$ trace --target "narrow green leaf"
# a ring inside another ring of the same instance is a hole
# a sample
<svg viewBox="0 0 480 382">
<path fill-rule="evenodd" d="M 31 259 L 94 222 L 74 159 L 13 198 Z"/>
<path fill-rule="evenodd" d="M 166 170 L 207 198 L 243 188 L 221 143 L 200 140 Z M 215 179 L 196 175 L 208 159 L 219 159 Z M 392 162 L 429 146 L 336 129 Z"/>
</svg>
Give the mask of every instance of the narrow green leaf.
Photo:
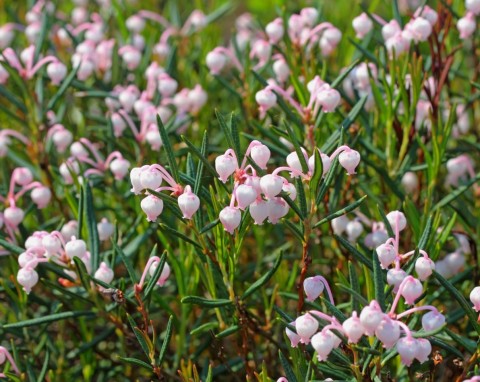
<svg viewBox="0 0 480 382">
<path fill-rule="evenodd" d="M 373 271 L 374 282 L 375 298 L 378 303 L 382 309 L 382 311 L 386 311 L 385 292 L 385 286 L 384 277 L 376 251 L 374 250 L 372 255 Z"/>
<path fill-rule="evenodd" d="M 150 371 L 151 372 L 153 371 L 153 367 L 145 362 L 141 360 L 135 358 L 127 357 L 117 357 L 121 360 L 127 363 L 144 368 Z"/>
<path fill-rule="evenodd" d="M 137 282 L 135 271 L 130 263 L 129 259 L 128 258 L 122 249 L 118 244 L 113 241 L 112 242 L 115 251 L 119 254 L 126 269 L 132 283 L 132 284 L 136 284 Z"/>
<path fill-rule="evenodd" d="M 238 129 L 238 124 L 234 113 L 231 113 L 230 122 L 230 132 L 232 139 L 233 146 L 232 147 L 234 150 L 236 154 L 239 161 L 240 161 L 241 155 L 240 137 Z"/>
<path fill-rule="evenodd" d="M 180 181 L 178 171 L 177 165 L 174 154 L 167 132 L 159 115 L 157 115 L 157 123 L 162 141 L 163 147 L 167 155 L 167 159 L 169 164 L 169 168 L 172 176 L 175 181 L 178 182 Z"/>
<path fill-rule="evenodd" d="M 162 224 L 159 224 L 160 229 L 175 236 L 179 238 L 183 241 L 185 241 L 191 244 L 200 249 L 202 249 L 201 244 L 200 246 L 197 242 L 176 230 L 170 227 L 165 224 L 161 223 Z"/>
<path fill-rule="evenodd" d="M 318 190 L 323 178 L 323 163 L 321 159 L 321 155 L 319 149 L 315 147 L 314 150 L 314 171 L 309 183 L 310 187 L 310 193 L 312 198 L 317 195 Z"/>
<path fill-rule="evenodd" d="M 446 196 L 443 198 L 434 206 L 432 211 L 435 211 L 439 209 L 444 207 L 456 199 L 465 192 L 473 185 L 480 180 L 480 174 L 477 174 L 477 175 L 463 186 L 462 186 L 451 192 Z"/>
<path fill-rule="evenodd" d="M 195 296 L 187 296 L 183 298 L 182 297 L 181 303 L 186 304 L 192 304 L 199 305 L 199 306 L 212 308 L 213 307 L 219 307 L 228 306 L 232 304 L 232 301 L 231 301 L 227 299 L 219 299 L 213 300 L 201 297 Z"/>
<path fill-rule="evenodd" d="M 14 244 L 7 241 L 2 238 L 0 238 L 0 246 L 9 251 L 13 253 L 19 255 L 21 254 L 26 251 L 22 248 Z"/>
<path fill-rule="evenodd" d="M 279 355 L 280 361 L 285 372 L 286 377 L 289 382 L 297 382 L 297 379 L 290 364 L 288 360 L 284 355 L 280 349 L 279 351 Z"/>
<path fill-rule="evenodd" d="M 432 231 L 433 223 L 433 215 L 429 215 L 426 225 L 418 244 L 418 248 L 421 249 L 426 249 Z"/>
<path fill-rule="evenodd" d="M 349 277 L 350 285 L 353 291 L 361 296 L 360 291 L 360 287 L 357 272 L 356 272 L 354 264 L 350 261 L 348 263 Z M 360 306 L 357 300 L 352 296 L 352 310 L 358 312 L 360 312 Z"/>
<path fill-rule="evenodd" d="M 283 256 L 283 251 L 280 251 L 278 256 L 277 257 L 273 266 L 270 270 L 254 283 L 246 290 L 242 297 L 242 299 L 246 299 L 247 298 L 257 290 L 267 283 L 275 273 L 278 269 L 282 260 Z"/>
<path fill-rule="evenodd" d="M 372 271 L 373 271 L 373 267 L 370 259 L 369 259 L 364 255 L 349 242 L 344 238 L 340 236 L 336 235 L 334 235 L 335 237 L 345 249 L 347 249 L 350 254 L 355 258 L 366 266 Z"/>
<path fill-rule="evenodd" d="M 194 144 L 189 141 L 186 137 L 182 135 L 181 138 L 183 142 L 185 142 L 189 149 L 192 154 L 196 156 L 199 160 L 201 160 L 205 167 L 213 176 L 218 177 L 218 175 L 214 167 L 209 163 L 207 159 L 198 149 Z"/>
<path fill-rule="evenodd" d="M 381 216 L 383 222 L 388 233 L 389 237 L 395 238 L 395 234 L 390 224 L 382 207 L 378 204 L 377 203 L 377 208 Z"/>
<path fill-rule="evenodd" d="M 159 355 L 157 365 L 161 365 L 164 359 L 168 349 L 168 346 L 173 334 L 173 316 L 170 316 L 169 319 L 167 326 L 166 332 Z"/>
<path fill-rule="evenodd" d="M 63 312 L 32 319 L 27 320 L 13 323 L 1 326 L 4 329 L 13 329 L 29 327 L 49 323 L 56 322 L 61 320 L 83 316 L 93 317 L 96 316 L 96 313 L 91 311 L 69 311 L 67 312 Z"/>
<path fill-rule="evenodd" d="M 76 256 L 73 259 L 73 260 L 77 269 L 82 284 L 87 292 L 90 290 L 90 277 L 84 263 L 81 259 Z"/>
<path fill-rule="evenodd" d="M 85 221 L 87 226 L 89 247 L 91 255 L 91 264 L 93 270 L 97 270 L 99 266 L 100 260 L 100 244 L 97 227 L 97 224 L 95 216 L 93 198 L 92 192 L 89 184 L 86 182 L 82 187 L 83 189 Z"/>
<path fill-rule="evenodd" d="M 229 336 L 239 331 L 240 329 L 241 328 L 237 325 L 234 325 L 230 327 L 215 335 L 215 338 L 219 339 L 228 337 Z"/>
</svg>

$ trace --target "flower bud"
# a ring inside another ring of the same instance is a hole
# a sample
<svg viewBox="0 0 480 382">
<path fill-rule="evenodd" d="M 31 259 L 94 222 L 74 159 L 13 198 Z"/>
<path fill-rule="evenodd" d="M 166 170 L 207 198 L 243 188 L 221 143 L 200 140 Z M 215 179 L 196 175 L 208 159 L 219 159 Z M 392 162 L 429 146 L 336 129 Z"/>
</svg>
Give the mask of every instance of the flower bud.
<svg viewBox="0 0 480 382">
<path fill-rule="evenodd" d="M 131 70 L 135 70 L 139 65 L 141 61 L 142 55 L 140 51 L 136 48 L 133 46 L 128 46 L 123 48 L 128 48 L 129 49 L 124 49 L 121 54 L 122 59 L 125 63 L 127 69 Z"/>
<path fill-rule="evenodd" d="M 141 208 L 147 216 L 147 221 L 154 222 L 162 212 L 163 210 L 163 201 L 153 195 L 148 195 L 148 196 L 141 200 Z"/>
<path fill-rule="evenodd" d="M 158 77 L 158 89 L 162 97 L 170 97 L 176 92 L 178 85 L 177 81 L 172 78 L 166 73 L 161 73 Z"/>
<path fill-rule="evenodd" d="M 406 26 L 406 30 L 412 34 L 414 41 L 419 42 L 426 41 L 432 32 L 432 26 L 429 21 L 428 21 L 422 17 L 417 17 Z"/>
<path fill-rule="evenodd" d="M 271 153 L 269 149 L 266 145 L 260 143 L 256 145 L 255 145 L 251 148 L 250 155 L 251 157 L 258 166 L 262 169 L 266 169 L 267 167 L 267 163 L 270 159 Z"/>
<path fill-rule="evenodd" d="M 276 197 L 269 200 L 268 201 L 268 209 L 269 213 L 268 217 L 269 221 L 273 224 L 277 224 L 279 220 L 287 214 L 289 210 L 289 207 L 287 203 L 280 197 Z"/>
<path fill-rule="evenodd" d="M 104 283 L 109 284 L 111 283 L 114 277 L 114 273 L 112 269 L 104 262 L 101 262 L 101 263 L 98 269 L 94 274 L 94 278 L 104 282 Z"/>
<path fill-rule="evenodd" d="M 480 13 L 480 0 L 465 0 L 465 6 L 467 10 L 475 14 L 475 15 L 479 15 Z"/>
<path fill-rule="evenodd" d="M 114 136 L 117 138 L 121 136 L 122 136 L 123 132 L 127 127 L 126 123 L 120 114 L 116 113 L 112 113 L 111 120 L 113 128 Z"/>
<path fill-rule="evenodd" d="M 196 115 L 206 103 L 208 99 L 208 95 L 207 94 L 200 85 L 196 85 L 193 89 L 189 91 L 187 97 L 191 108 L 189 109 L 190 113 Z"/>
<path fill-rule="evenodd" d="M 78 230 L 78 222 L 74 220 L 72 220 L 63 225 L 63 226 L 61 230 L 61 233 L 65 241 L 69 241 L 72 236 L 75 236 Z"/>
<path fill-rule="evenodd" d="M 292 151 L 286 158 L 286 161 L 289 167 L 299 172 L 299 173 L 303 173 L 303 171 L 300 160 L 296 151 Z M 306 150 L 302 148 L 301 149 L 306 161 L 308 159 Z M 299 176 L 297 173 L 293 172 L 292 171 L 291 176 L 291 177 L 295 178 Z"/>
<path fill-rule="evenodd" d="M 206 64 L 209 69 L 211 74 L 214 75 L 218 75 L 222 70 L 225 66 L 227 62 L 227 57 L 222 53 L 214 49 L 214 50 L 208 53 L 206 57 Z"/>
<path fill-rule="evenodd" d="M 303 285 L 305 293 L 307 297 L 306 300 L 309 301 L 313 301 L 319 297 L 323 291 L 324 289 L 324 284 L 320 276 L 313 276 L 315 277 L 310 277 L 305 279 Z"/>
<path fill-rule="evenodd" d="M 339 155 L 339 162 L 342 167 L 347 171 L 348 175 L 356 174 L 355 170 L 358 165 L 360 161 L 360 153 L 354 150 L 350 150 L 348 151 L 342 151 Z"/>
<path fill-rule="evenodd" d="M 39 279 L 38 274 L 35 270 L 29 267 L 29 268 L 20 268 L 17 274 L 17 280 L 19 284 L 23 287 L 24 291 L 28 294 L 30 293 L 32 288 L 37 284 Z"/>
<path fill-rule="evenodd" d="M 50 63 L 47 67 L 47 74 L 50 79 L 54 85 L 59 85 L 61 82 L 65 77 L 67 73 L 67 69 L 65 65 L 59 61 L 58 61 Z"/>
<path fill-rule="evenodd" d="M 344 321 L 342 325 L 346 335 L 347 335 L 349 343 L 357 343 L 364 333 L 365 329 L 361 323 L 360 319 L 358 317 L 356 312 L 354 311 L 351 317 Z"/>
<path fill-rule="evenodd" d="M 77 239 L 73 236 L 70 241 L 68 241 L 65 245 L 65 252 L 67 256 L 71 259 L 75 257 L 77 257 L 81 259 L 86 255 L 87 251 L 87 249 L 85 241 L 81 239 Z"/>
<path fill-rule="evenodd" d="M 19 167 L 14 170 L 13 174 L 14 182 L 19 185 L 21 186 L 25 186 L 33 181 L 33 175 L 29 169 L 25 167 Z"/>
<path fill-rule="evenodd" d="M 254 224 L 258 225 L 262 225 L 265 220 L 268 217 L 269 213 L 269 204 L 267 201 L 261 200 L 257 200 L 250 204 L 249 209 L 250 214 L 254 221 Z"/>
<path fill-rule="evenodd" d="M 480 312 L 480 286 L 477 286 L 471 291 L 469 296 L 474 308 L 476 312 Z"/>
<path fill-rule="evenodd" d="M 260 112 L 262 116 L 264 116 L 267 110 L 268 110 L 277 104 L 277 97 L 274 92 L 269 89 L 264 89 L 259 91 L 258 91 L 255 96 L 256 101 L 259 106 Z"/>
<path fill-rule="evenodd" d="M 130 162 L 123 158 L 115 158 L 110 164 L 110 169 L 114 176 L 116 180 L 122 180 L 128 172 L 129 166 L 130 166 Z"/>
<path fill-rule="evenodd" d="M 387 275 L 387 283 L 392 286 L 394 286 L 393 292 L 398 292 L 399 288 L 399 287 L 402 282 L 407 276 L 406 272 L 404 271 L 405 270 L 392 268 L 393 269 L 388 270 Z"/>
<path fill-rule="evenodd" d="M 237 187 L 235 191 L 235 194 L 238 207 L 242 210 L 246 208 L 257 199 L 257 193 L 256 191 L 253 187 L 243 184 Z"/>
<path fill-rule="evenodd" d="M 219 175 L 219 179 L 225 184 L 230 176 L 234 173 L 238 166 L 237 162 L 233 156 L 229 155 L 219 155 L 215 160 L 215 169 Z"/>
<path fill-rule="evenodd" d="M 404 337 L 399 339 L 396 345 L 397 350 L 401 358 L 402 363 L 407 366 L 410 366 L 415 357 L 417 349 L 416 339 L 409 337 Z"/>
<path fill-rule="evenodd" d="M 423 292 L 423 287 L 421 283 L 418 279 L 413 278 L 412 276 L 408 276 L 405 280 L 401 291 L 401 295 L 405 298 L 405 302 L 410 305 L 413 305 L 416 299 L 420 297 Z"/>
<path fill-rule="evenodd" d="M 420 17 L 420 16 L 427 20 L 432 26 L 433 27 L 436 23 L 438 20 L 438 15 L 436 11 L 431 8 L 427 5 L 420 7 L 415 11 L 414 16 L 415 17 Z"/>
<path fill-rule="evenodd" d="M 363 13 L 353 19 L 352 24 L 353 27 L 356 33 L 356 37 L 361 39 L 370 32 L 373 27 L 373 23 L 366 13 Z"/>
<path fill-rule="evenodd" d="M 40 186 L 42 187 L 37 187 L 32 190 L 31 195 L 32 201 L 36 204 L 39 209 L 46 207 L 49 203 L 51 199 L 52 194 L 49 188 L 48 187 Z"/>
<path fill-rule="evenodd" d="M 285 180 L 283 177 L 276 175 L 272 174 L 268 174 L 261 177 L 260 181 L 260 185 L 261 189 L 265 196 L 271 199 L 279 194 L 282 190 L 283 185 Z"/>
<path fill-rule="evenodd" d="M 152 150 L 158 151 L 162 146 L 163 144 L 158 128 L 156 125 L 150 125 L 150 127 L 149 127 L 145 138 L 146 140 L 149 144 Z"/>
<path fill-rule="evenodd" d="M 399 33 L 401 30 L 400 26 L 396 20 L 391 20 L 389 23 L 385 24 L 382 28 L 382 35 L 384 40 L 386 41 L 390 39 Z"/>
<path fill-rule="evenodd" d="M 348 241 L 355 242 L 358 238 L 363 232 L 363 226 L 358 220 L 355 220 L 348 222 L 346 226 L 346 232 L 348 237 Z"/>
<path fill-rule="evenodd" d="M 429 355 L 431 354 L 432 348 L 430 343 L 427 339 L 423 338 L 417 338 L 416 341 L 415 353 L 415 357 L 420 363 L 424 363 L 425 362 L 429 359 Z"/>
<path fill-rule="evenodd" d="M 430 311 L 423 315 L 422 320 L 422 325 L 423 329 L 427 332 L 433 331 L 440 328 L 441 327 L 445 324 L 445 316 L 437 311 Z"/>
<path fill-rule="evenodd" d="M 423 257 L 419 257 L 416 261 L 415 266 L 415 270 L 418 276 L 418 279 L 422 281 L 426 280 L 432 273 L 435 268 L 435 263 L 429 258 Z"/>
<path fill-rule="evenodd" d="M 62 129 L 58 129 L 60 130 L 54 132 L 52 136 L 52 140 L 58 152 L 60 153 L 64 153 L 68 146 L 69 147 L 73 140 L 73 136 L 71 132 L 62 127 Z M 58 126 L 60 125 L 55 125 Z"/>
<path fill-rule="evenodd" d="M 268 37 L 271 44 L 277 44 L 282 38 L 284 34 L 284 30 L 282 18 L 278 18 L 273 21 L 267 24 L 265 30 L 266 33 Z"/>
<path fill-rule="evenodd" d="M 360 321 L 365 330 L 365 334 L 369 336 L 373 335 L 384 315 L 380 308 L 376 302 L 377 301 L 372 301 L 369 305 L 363 308 L 360 317 Z"/>
<path fill-rule="evenodd" d="M 185 219 L 191 219 L 196 212 L 199 208 L 200 204 L 200 200 L 197 195 L 192 192 L 191 188 L 188 184 L 183 193 L 178 198 L 178 203 L 179 207 L 182 212 Z"/>
<path fill-rule="evenodd" d="M 319 361 L 325 361 L 330 353 L 333 349 L 335 344 L 334 345 L 334 340 L 333 336 L 330 331 L 325 331 L 327 332 L 322 331 L 322 332 L 315 334 L 311 339 L 313 347 L 317 353 L 317 357 Z"/>
<path fill-rule="evenodd" d="M 310 343 L 310 338 L 317 332 L 319 325 L 318 321 L 308 313 L 298 317 L 295 321 L 295 326 L 297 333 L 300 337 L 300 342 L 306 344 Z"/>
<path fill-rule="evenodd" d="M 297 347 L 299 342 L 300 342 L 301 338 L 298 334 L 294 332 L 287 327 L 285 329 L 287 337 L 289 338 L 290 342 L 292 347 Z M 295 322 L 291 322 L 290 325 L 294 326 L 295 324 Z"/>
<path fill-rule="evenodd" d="M 114 225 L 107 220 L 106 218 L 102 218 L 100 222 L 98 223 L 97 224 L 97 229 L 99 237 L 99 240 L 104 241 L 108 240 L 113 234 L 114 232 Z"/>
<path fill-rule="evenodd" d="M 15 207 L 9 207 L 4 210 L 4 220 L 6 225 L 15 228 L 23 221 L 24 217 L 24 211 L 18 207 L 14 206 Z"/>
<path fill-rule="evenodd" d="M 458 30 L 460 33 L 460 38 L 463 39 L 467 39 L 471 37 L 475 31 L 476 29 L 476 23 L 475 18 L 473 14 L 469 12 L 463 17 L 458 20 L 456 25 Z"/>
<path fill-rule="evenodd" d="M 155 190 L 161 186 L 163 179 L 162 175 L 159 170 L 155 167 L 154 166 L 150 166 L 150 167 L 143 170 L 140 174 L 140 181 L 142 189 L 150 189 Z"/>
<path fill-rule="evenodd" d="M 398 211 L 391 211 L 393 212 L 389 212 L 386 216 L 389 223 L 393 231 L 395 231 L 397 222 L 398 219 L 398 230 L 401 231 L 406 228 L 407 222 L 405 216 L 402 212 Z"/>
<path fill-rule="evenodd" d="M 393 347 L 400 337 L 400 327 L 396 320 L 392 320 L 391 318 L 386 315 L 385 314 L 376 329 L 375 334 L 379 340 L 383 343 L 383 348 L 389 349 Z"/>
<path fill-rule="evenodd" d="M 129 17 L 128 17 L 125 24 L 126 24 L 127 29 L 131 32 L 136 33 L 141 33 L 143 30 L 145 26 L 145 20 L 141 17 L 137 15 L 133 15 Z"/>
<path fill-rule="evenodd" d="M 337 235 L 341 235 L 346 229 L 347 226 L 350 221 L 345 215 L 342 215 L 334 219 L 332 219 L 331 223 L 333 232 Z"/>
<path fill-rule="evenodd" d="M 272 66 L 272 68 L 278 81 L 282 83 L 287 81 L 290 75 L 290 69 L 288 65 L 284 59 L 278 59 L 276 60 L 275 60 Z"/>
<path fill-rule="evenodd" d="M 164 286 L 167 280 L 171 273 L 171 269 L 169 265 L 165 261 L 165 263 L 157 283 L 160 287 Z M 156 261 L 151 264 L 149 271 L 150 276 L 153 276 L 160 262 Z"/>
<path fill-rule="evenodd" d="M 241 213 L 239 209 L 234 207 L 226 206 L 221 212 L 220 210 L 219 218 L 225 230 L 231 234 L 233 234 L 235 229 L 240 225 L 241 219 Z"/>
<path fill-rule="evenodd" d="M 321 90 L 317 93 L 316 98 L 317 102 L 322 106 L 322 110 L 326 113 L 334 111 L 340 103 L 341 99 L 340 93 L 335 89 L 331 88 L 329 85 L 325 84 L 321 88 Z"/>
<path fill-rule="evenodd" d="M 406 192 L 411 194 L 411 193 L 415 192 L 418 188 L 419 184 L 417 175 L 413 172 L 406 172 L 403 176 L 401 182 L 402 185 Z"/>
<path fill-rule="evenodd" d="M 389 244 L 382 244 L 376 248 L 376 252 L 380 262 L 382 269 L 386 269 L 392 264 L 396 257 L 396 252 L 394 246 L 393 246 Z"/>
</svg>

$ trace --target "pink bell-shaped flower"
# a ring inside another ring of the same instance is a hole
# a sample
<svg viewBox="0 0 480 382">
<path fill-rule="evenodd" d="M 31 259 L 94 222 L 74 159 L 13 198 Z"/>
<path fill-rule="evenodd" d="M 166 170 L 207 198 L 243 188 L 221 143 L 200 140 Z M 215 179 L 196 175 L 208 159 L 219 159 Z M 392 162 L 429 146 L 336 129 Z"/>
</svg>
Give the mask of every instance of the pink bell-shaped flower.
<svg viewBox="0 0 480 382">
<path fill-rule="evenodd" d="M 348 175 L 356 174 L 355 170 L 359 163 L 361 158 L 359 152 L 354 150 L 345 150 L 347 151 L 343 151 L 338 155 L 340 165 L 346 170 Z"/>
<path fill-rule="evenodd" d="M 347 335 L 349 343 L 357 343 L 362 336 L 365 332 L 365 329 L 362 324 L 356 312 L 354 310 L 351 317 L 344 321 L 342 325 L 345 333 Z"/>
<path fill-rule="evenodd" d="M 319 325 L 318 321 L 314 317 L 308 313 L 298 317 L 295 321 L 295 326 L 297 333 L 300 337 L 300 342 L 305 344 L 309 343 L 312 336 L 317 332 Z"/>
<path fill-rule="evenodd" d="M 288 205 L 282 198 L 278 197 L 271 199 L 268 202 L 268 217 L 269 221 L 273 224 L 277 224 L 279 220 L 287 214 L 289 210 L 289 206 Z"/>
<path fill-rule="evenodd" d="M 264 89 L 259 91 L 258 91 L 255 96 L 256 101 L 259 106 L 260 113 L 261 117 L 264 117 L 267 111 L 271 108 L 275 106 L 277 102 L 277 97 L 273 91 L 269 89 Z"/>
<path fill-rule="evenodd" d="M 104 283 L 109 284 L 111 283 L 114 277 L 114 273 L 112 269 L 104 262 L 101 262 L 101 263 L 94 275 L 94 278 L 104 282 Z"/>
<path fill-rule="evenodd" d="M 161 183 L 162 185 L 163 178 L 160 172 L 154 166 L 150 166 L 142 171 L 140 174 L 140 182 L 143 189 L 150 189 L 154 190 L 160 187 Z"/>
<path fill-rule="evenodd" d="M 40 186 L 42 187 L 37 187 L 32 190 L 31 195 L 32 201 L 36 204 L 39 209 L 45 208 L 49 203 L 51 199 L 52 195 L 51 191 L 48 187 Z"/>
<path fill-rule="evenodd" d="M 282 39 L 284 32 L 283 22 L 281 18 L 277 18 L 271 22 L 266 25 L 265 31 L 268 37 L 271 44 L 275 44 L 277 43 Z"/>
<path fill-rule="evenodd" d="M 128 170 L 130 166 L 130 162 L 123 158 L 115 158 L 110 164 L 110 169 L 114 176 L 116 180 L 122 180 L 128 172 Z"/>
<path fill-rule="evenodd" d="M 151 222 L 154 222 L 162 212 L 163 210 L 163 201 L 159 198 L 153 195 L 148 195 L 148 196 L 141 200 L 141 208 L 145 213 L 147 216 L 147 220 Z"/>
<path fill-rule="evenodd" d="M 13 176 L 14 180 L 18 185 L 25 186 L 33 181 L 33 175 L 29 169 L 25 167 L 17 167 L 13 172 Z"/>
<path fill-rule="evenodd" d="M 421 363 L 427 362 L 432 351 L 432 348 L 430 343 L 427 339 L 423 338 L 419 338 L 417 339 L 416 340 L 415 355 L 415 359 L 416 359 Z"/>
<path fill-rule="evenodd" d="M 239 209 L 234 207 L 226 206 L 219 214 L 219 218 L 225 230 L 231 234 L 233 234 L 235 229 L 240 225 L 241 219 L 241 213 Z"/>
<path fill-rule="evenodd" d="M 356 37 L 361 39 L 370 32 L 373 27 L 373 23 L 366 13 L 363 13 L 353 19 L 352 24 L 353 27 L 356 33 Z"/>
<path fill-rule="evenodd" d="M 269 202 L 262 200 L 256 200 L 256 201 L 250 204 L 249 209 L 250 214 L 253 219 L 255 224 L 258 225 L 262 225 L 266 218 L 268 217 L 269 213 Z"/>
<path fill-rule="evenodd" d="M 42 239 L 42 245 L 48 255 L 58 254 L 62 248 L 62 244 L 60 240 L 57 236 L 53 234 L 45 235 Z"/>
<path fill-rule="evenodd" d="M 167 262 L 165 263 L 157 283 L 160 287 L 163 287 L 171 273 L 171 269 Z M 151 264 L 149 271 L 150 276 L 153 276 L 160 262 L 156 261 Z"/>
<path fill-rule="evenodd" d="M 83 240 L 72 237 L 70 241 L 65 244 L 65 252 L 67 256 L 72 260 L 75 256 L 79 258 L 83 258 L 87 251 L 86 243 Z"/>
<path fill-rule="evenodd" d="M 286 161 L 289 167 L 297 171 L 298 173 L 293 172 L 291 173 L 291 177 L 295 178 L 299 176 L 298 172 L 299 173 L 303 172 L 300 160 L 298 156 L 296 151 L 292 151 L 286 158 Z M 301 150 L 306 160 L 308 159 L 306 150 L 302 148 Z"/>
<path fill-rule="evenodd" d="M 114 232 L 114 225 L 107 220 L 106 218 L 102 218 L 100 222 L 98 223 L 97 224 L 97 229 L 99 236 L 99 240 L 104 241 L 108 240 L 113 234 Z"/>
<path fill-rule="evenodd" d="M 295 200 L 297 195 L 297 191 L 295 185 L 291 183 L 284 183 L 282 190 L 283 191 L 288 194 L 289 197 L 293 200 Z"/>
<path fill-rule="evenodd" d="M 406 304 L 413 305 L 416 299 L 422 295 L 423 291 L 423 287 L 420 281 L 411 276 L 407 276 L 407 278 L 402 282 L 404 286 L 401 286 L 401 292 L 400 290 L 401 295 L 405 298 Z"/>
<path fill-rule="evenodd" d="M 432 273 L 435 268 L 435 264 L 430 258 L 424 257 L 420 257 L 416 260 L 415 265 L 415 270 L 418 276 L 419 280 L 423 281 L 427 279 Z"/>
<path fill-rule="evenodd" d="M 206 55 L 206 64 L 209 69 L 211 74 L 214 75 L 218 75 L 222 70 L 225 66 L 227 62 L 227 57 L 221 52 L 214 49 Z"/>
<path fill-rule="evenodd" d="M 456 25 L 458 30 L 460 33 L 460 38 L 463 39 L 467 39 L 471 37 L 475 31 L 476 29 L 476 23 L 474 14 L 470 12 L 466 12 L 468 13 L 463 17 L 458 20 Z"/>
<path fill-rule="evenodd" d="M 262 169 L 266 169 L 267 167 L 267 163 L 270 159 L 271 153 L 268 147 L 265 145 L 258 142 L 259 143 L 255 145 L 251 148 L 250 155 L 256 164 Z"/>
<path fill-rule="evenodd" d="M 50 63 L 47 67 L 47 74 L 50 79 L 54 85 L 59 85 L 61 82 L 65 77 L 67 73 L 67 69 L 65 65 L 59 61 L 58 61 Z"/>
<path fill-rule="evenodd" d="M 479 15 L 480 13 L 480 0 L 465 0 L 465 6 L 467 10 L 475 14 L 475 15 Z"/>
<path fill-rule="evenodd" d="M 416 355 L 417 349 L 417 344 L 415 339 L 411 337 L 404 337 L 399 339 L 396 345 L 397 350 L 401 358 L 402 363 L 407 366 L 410 366 Z"/>
<path fill-rule="evenodd" d="M 340 93 L 335 89 L 324 83 L 321 88 L 316 97 L 317 101 L 322 107 L 323 112 L 327 113 L 329 112 L 333 112 L 337 107 L 340 103 L 341 99 Z"/>
<path fill-rule="evenodd" d="M 305 279 L 303 285 L 305 293 L 307 297 L 306 300 L 309 301 L 313 301 L 319 297 L 323 291 L 325 287 L 321 277 L 319 276 L 313 276 L 315 277 L 310 277 Z"/>
<path fill-rule="evenodd" d="M 471 301 L 476 312 L 480 312 L 480 286 L 477 286 L 471 291 L 469 296 L 470 300 Z"/>
<path fill-rule="evenodd" d="M 287 337 L 289 338 L 290 342 L 292 347 L 297 347 L 299 342 L 301 341 L 301 337 L 296 333 L 291 330 L 287 327 L 285 329 Z M 291 322 L 290 324 L 294 326 L 295 326 L 295 322 Z"/>
<path fill-rule="evenodd" d="M 30 293 L 32 288 L 38 283 L 39 277 L 37 272 L 32 268 L 28 267 L 29 268 L 22 268 L 18 271 L 17 276 L 17 280 L 19 284 L 23 287 L 24 291 L 28 294 Z"/>
<path fill-rule="evenodd" d="M 382 244 L 376 248 L 376 252 L 382 268 L 386 269 L 392 264 L 396 257 L 396 252 L 394 246 L 393 246 L 389 244 Z"/>
<path fill-rule="evenodd" d="M 187 184 L 183 193 L 178 198 L 178 203 L 179 207 L 183 214 L 183 217 L 190 220 L 199 208 L 200 204 L 200 200 L 197 195 L 192 192 L 191 187 Z"/>
<path fill-rule="evenodd" d="M 276 175 L 272 174 L 268 174 L 261 177 L 260 181 L 260 185 L 261 189 L 265 196 L 271 199 L 277 196 L 282 190 L 283 185 L 285 180 L 283 177 Z"/>
<path fill-rule="evenodd" d="M 235 191 L 235 194 L 238 207 L 242 210 L 246 208 L 257 199 L 257 192 L 253 187 L 248 185 L 242 184 L 237 187 Z"/>
<path fill-rule="evenodd" d="M 317 357 L 319 361 L 325 361 L 333 349 L 335 344 L 333 336 L 330 331 L 322 331 L 322 332 L 315 334 L 311 339 L 313 347 L 317 353 Z"/>
<path fill-rule="evenodd" d="M 393 231 L 395 231 L 397 222 L 398 220 L 398 230 L 401 231 L 406 228 L 407 223 L 405 215 L 402 212 L 398 211 L 391 211 L 393 212 L 389 212 L 386 216 L 389 223 Z"/>
<path fill-rule="evenodd" d="M 385 315 L 380 308 L 377 302 L 374 300 L 367 306 L 365 306 L 360 314 L 360 321 L 365 330 L 365 335 L 372 336 L 380 323 L 384 315 Z"/>
<path fill-rule="evenodd" d="M 400 327 L 396 320 L 392 320 L 388 315 L 384 315 L 382 319 L 376 329 L 375 334 L 379 340 L 383 343 L 383 348 L 389 349 L 393 347 L 400 337 Z"/>
<path fill-rule="evenodd" d="M 225 183 L 231 175 L 236 171 L 237 165 L 235 158 L 230 155 L 219 155 L 215 160 L 215 168 L 218 174 L 221 181 Z"/>
<path fill-rule="evenodd" d="M 445 316 L 437 311 L 430 311 L 423 315 L 422 320 L 422 325 L 423 329 L 427 332 L 433 331 L 441 327 L 445 324 Z"/>
<path fill-rule="evenodd" d="M 388 270 L 387 275 L 387 282 L 389 285 L 394 286 L 393 292 L 397 293 L 398 292 L 400 285 L 402 282 L 407 276 L 406 272 L 404 270 L 400 269 L 393 268 Z"/>
</svg>

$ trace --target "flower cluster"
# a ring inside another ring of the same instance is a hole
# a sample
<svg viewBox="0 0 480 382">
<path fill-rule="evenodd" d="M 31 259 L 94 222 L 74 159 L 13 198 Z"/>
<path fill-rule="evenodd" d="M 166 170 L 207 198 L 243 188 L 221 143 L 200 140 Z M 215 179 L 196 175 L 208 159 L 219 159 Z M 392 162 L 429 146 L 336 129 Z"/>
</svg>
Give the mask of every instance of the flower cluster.
<svg viewBox="0 0 480 382">
<path fill-rule="evenodd" d="M 200 198 L 192 192 L 191 186 L 187 185 L 185 188 L 178 184 L 164 167 L 158 164 L 152 164 L 134 168 L 130 171 L 130 178 L 132 185 L 132 192 L 137 195 L 146 189 L 148 194 L 141 202 L 141 207 L 147 216 L 147 220 L 154 222 L 163 211 L 163 202 L 161 198 L 147 191 L 152 190 L 158 193 L 165 191 L 171 192 L 171 195 L 178 197 L 177 201 L 180 209 L 185 219 L 191 219 L 200 206 Z M 168 185 L 161 186 L 164 180 Z"/>
<path fill-rule="evenodd" d="M 288 166 L 278 167 L 268 174 L 258 176 L 255 167 L 247 163 L 250 158 L 260 170 L 266 170 L 271 153 L 267 146 L 258 141 L 252 141 L 248 147 L 241 164 L 238 159 L 234 150 L 229 148 L 224 154 L 217 157 L 215 161 L 215 167 L 221 181 L 225 184 L 233 175 L 234 183 L 230 205 L 224 208 L 219 214 L 219 218 L 226 231 L 232 235 L 241 222 L 241 211 L 248 208 L 255 225 L 262 225 L 267 218 L 270 223 L 275 224 L 289 212 L 288 204 L 281 195 L 283 191 L 291 200 L 295 200 L 297 192 L 295 187 L 296 186 L 278 173 L 289 171 L 292 178 L 300 177 L 308 181 L 314 172 L 315 164 L 315 155 L 308 157 L 307 152 L 303 150 L 304 159 L 308 167 L 307 173 L 303 172 L 301 161 L 295 151 L 288 155 L 286 159 Z M 354 173 L 360 161 L 360 154 L 347 146 L 340 146 L 329 156 L 319 151 L 323 168 L 323 176 L 327 173 L 333 160 L 338 156 L 339 162 L 349 175 Z"/>
</svg>

